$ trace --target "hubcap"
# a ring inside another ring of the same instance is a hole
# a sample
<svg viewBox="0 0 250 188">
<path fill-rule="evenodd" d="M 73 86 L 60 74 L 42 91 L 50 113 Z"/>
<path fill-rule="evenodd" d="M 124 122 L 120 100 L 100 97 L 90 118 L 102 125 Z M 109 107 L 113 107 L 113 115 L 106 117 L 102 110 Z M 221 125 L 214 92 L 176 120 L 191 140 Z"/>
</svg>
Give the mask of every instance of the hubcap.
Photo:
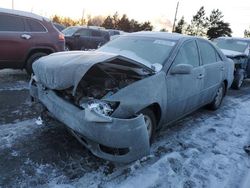
<svg viewBox="0 0 250 188">
<path fill-rule="evenodd" d="M 144 115 L 144 118 L 148 133 L 149 138 L 151 138 L 152 132 L 152 121 L 150 117 L 146 115 Z"/>
<path fill-rule="evenodd" d="M 67 46 L 65 46 L 65 51 L 69 51 L 69 47 Z"/>
<path fill-rule="evenodd" d="M 217 92 L 216 96 L 215 101 L 216 106 L 219 106 L 222 100 L 223 96 L 223 87 L 220 87 Z"/>
</svg>

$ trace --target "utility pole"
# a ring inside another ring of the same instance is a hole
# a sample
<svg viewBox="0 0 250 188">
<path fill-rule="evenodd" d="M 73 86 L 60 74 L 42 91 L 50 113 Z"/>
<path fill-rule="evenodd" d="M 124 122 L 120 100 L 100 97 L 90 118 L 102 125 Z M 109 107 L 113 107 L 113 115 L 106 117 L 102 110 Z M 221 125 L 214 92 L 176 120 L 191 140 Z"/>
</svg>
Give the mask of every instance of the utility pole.
<svg viewBox="0 0 250 188">
<path fill-rule="evenodd" d="M 85 9 L 83 8 L 82 12 L 82 16 L 81 23 L 82 21 L 81 25 L 82 25 L 86 24 L 84 23 L 84 19 Z"/>
<path fill-rule="evenodd" d="M 12 0 L 12 9 L 14 9 L 14 0 Z"/>
<path fill-rule="evenodd" d="M 174 32 L 176 19 L 179 5 L 179 0 L 177 3 L 175 15 L 173 25 L 172 32 Z"/>
</svg>

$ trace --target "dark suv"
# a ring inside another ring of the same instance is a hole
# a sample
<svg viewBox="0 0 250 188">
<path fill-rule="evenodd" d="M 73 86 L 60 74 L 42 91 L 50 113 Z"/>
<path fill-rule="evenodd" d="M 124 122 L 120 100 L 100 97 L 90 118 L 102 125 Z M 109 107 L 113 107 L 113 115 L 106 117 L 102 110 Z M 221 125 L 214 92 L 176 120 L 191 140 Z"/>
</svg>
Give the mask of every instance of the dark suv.
<svg viewBox="0 0 250 188">
<path fill-rule="evenodd" d="M 65 29 L 61 32 L 65 35 L 66 45 L 65 49 L 68 50 L 87 50 L 96 49 L 100 46 L 101 46 L 110 40 L 110 36 L 108 31 L 94 27 L 77 26 L 73 26 Z"/>
<path fill-rule="evenodd" d="M 0 8 L 0 69 L 5 68 L 9 68 L 20 69 L 25 68 L 29 74 L 32 73 L 32 63 L 39 58 L 54 52 L 63 51 L 65 47 L 65 42 L 64 35 L 57 30 L 51 22 L 51 21 L 46 18 L 39 16 L 35 14 L 21 11 L 5 9 Z"/>
</svg>

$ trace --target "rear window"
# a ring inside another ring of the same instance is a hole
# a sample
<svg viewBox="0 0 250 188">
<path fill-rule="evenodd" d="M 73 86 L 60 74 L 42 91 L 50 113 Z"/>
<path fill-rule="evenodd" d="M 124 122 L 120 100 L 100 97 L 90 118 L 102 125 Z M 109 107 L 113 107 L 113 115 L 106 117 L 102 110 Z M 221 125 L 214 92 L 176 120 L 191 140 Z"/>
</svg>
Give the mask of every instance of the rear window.
<svg viewBox="0 0 250 188">
<path fill-rule="evenodd" d="M 25 31 L 25 29 L 24 20 L 20 17 L 8 15 L 0 15 L 0 31 L 5 31 L 20 32 Z"/>
<path fill-rule="evenodd" d="M 26 19 L 27 24 L 29 28 L 29 31 L 34 32 L 46 32 L 46 30 L 42 24 L 37 21 L 30 19 Z"/>
<path fill-rule="evenodd" d="M 233 39 L 227 38 L 229 39 L 218 38 L 220 39 L 215 39 L 214 42 L 218 47 L 222 49 L 235 51 L 243 53 L 246 51 L 249 45 L 249 42 L 241 40 Z"/>
</svg>

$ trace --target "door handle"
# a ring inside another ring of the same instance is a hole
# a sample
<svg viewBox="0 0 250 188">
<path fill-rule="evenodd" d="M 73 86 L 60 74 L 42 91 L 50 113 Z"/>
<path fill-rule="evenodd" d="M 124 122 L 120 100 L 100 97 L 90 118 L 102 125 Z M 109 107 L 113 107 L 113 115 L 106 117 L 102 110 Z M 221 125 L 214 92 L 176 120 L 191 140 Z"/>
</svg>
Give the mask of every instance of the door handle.
<svg viewBox="0 0 250 188">
<path fill-rule="evenodd" d="M 31 35 L 26 34 L 22 34 L 21 37 L 22 38 L 27 40 L 31 38 Z"/>
<path fill-rule="evenodd" d="M 199 79 L 203 79 L 205 77 L 203 76 L 205 75 L 201 74 L 196 78 Z"/>
<path fill-rule="evenodd" d="M 224 71 L 226 69 L 223 67 L 221 67 L 221 71 Z"/>
</svg>

